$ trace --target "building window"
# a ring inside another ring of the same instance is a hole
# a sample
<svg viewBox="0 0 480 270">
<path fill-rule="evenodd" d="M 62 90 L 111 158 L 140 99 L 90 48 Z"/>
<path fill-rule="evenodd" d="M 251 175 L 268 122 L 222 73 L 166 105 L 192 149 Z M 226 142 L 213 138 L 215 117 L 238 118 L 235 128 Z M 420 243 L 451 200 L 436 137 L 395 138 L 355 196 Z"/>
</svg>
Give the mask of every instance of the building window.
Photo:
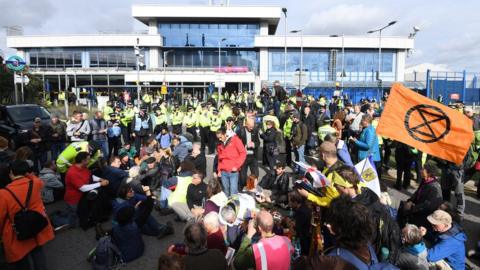
<svg viewBox="0 0 480 270">
<path fill-rule="evenodd" d="M 81 59 L 81 51 L 77 49 L 65 48 L 43 48 L 39 49 L 34 49 L 28 50 L 30 66 L 34 68 L 65 68 L 80 67 L 82 66 Z"/>
<path fill-rule="evenodd" d="M 223 47 L 254 47 L 254 37 L 259 34 L 259 24 L 239 24 L 215 24 L 193 23 L 162 23 L 159 24 L 160 33 L 163 37 L 165 47 L 218 47 L 218 42 L 225 37 L 227 39 L 220 45 Z"/>
<path fill-rule="evenodd" d="M 133 48 L 96 48 L 88 50 L 90 58 L 90 67 L 107 67 L 136 68 L 136 59 Z"/>
</svg>

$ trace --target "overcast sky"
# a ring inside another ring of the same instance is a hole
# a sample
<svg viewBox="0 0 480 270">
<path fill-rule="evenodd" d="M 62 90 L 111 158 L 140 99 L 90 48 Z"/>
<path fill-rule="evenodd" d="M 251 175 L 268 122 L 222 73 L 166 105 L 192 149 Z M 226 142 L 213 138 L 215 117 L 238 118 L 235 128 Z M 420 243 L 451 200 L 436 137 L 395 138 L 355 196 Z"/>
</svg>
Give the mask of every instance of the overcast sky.
<svg viewBox="0 0 480 270">
<path fill-rule="evenodd" d="M 480 71 L 480 36 L 480 22 L 478 15 L 480 8 L 480 0 L 463 0 L 459 1 L 445 0 L 404 0 L 400 1 L 390 0 L 258 0 L 231 0 L 231 5 L 275 5 L 288 8 L 288 29 L 304 29 L 305 33 L 326 35 L 335 34 L 364 34 L 369 30 L 378 28 L 393 20 L 398 20 L 397 24 L 386 30 L 385 35 L 409 36 L 413 26 L 417 26 L 422 30 L 417 34 L 414 53 L 407 59 L 407 66 L 422 63 L 431 63 L 439 65 L 446 65 L 449 69 L 456 70 Z M 3 12 L 0 18 L 0 26 L 23 25 L 25 35 L 48 34 L 64 34 L 97 33 L 101 31 L 110 31 L 129 32 L 137 30 L 145 30 L 146 26 L 134 20 L 131 16 L 131 4 L 136 3 L 179 4 L 206 5 L 208 0 L 76 0 L 0 0 L 0 7 Z M 0 35 L 0 48 L 8 57 L 13 51 L 6 48 L 5 31 L 3 28 Z M 279 34 L 283 33 L 283 17 L 277 30 Z"/>
</svg>

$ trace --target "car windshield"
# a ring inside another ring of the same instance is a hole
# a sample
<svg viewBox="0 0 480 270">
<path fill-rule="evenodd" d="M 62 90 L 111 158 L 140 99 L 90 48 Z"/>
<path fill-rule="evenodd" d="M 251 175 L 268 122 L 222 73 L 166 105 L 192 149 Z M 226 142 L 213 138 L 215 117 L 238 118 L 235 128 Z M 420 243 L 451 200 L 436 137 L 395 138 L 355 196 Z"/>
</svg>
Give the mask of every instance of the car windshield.
<svg viewBox="0 0 480 270">
<path fill-rule="evenodd" d="M 48 111 L 44 108 L 39 106 L 20 106 L 18 107 L 11 107 L 7 108 L 8 113 L 14 122 L 26 122 L 33 121 L 37 117 L 41 118 L 42 119 L 49 119 L 50 115 Z"/>
</svg>

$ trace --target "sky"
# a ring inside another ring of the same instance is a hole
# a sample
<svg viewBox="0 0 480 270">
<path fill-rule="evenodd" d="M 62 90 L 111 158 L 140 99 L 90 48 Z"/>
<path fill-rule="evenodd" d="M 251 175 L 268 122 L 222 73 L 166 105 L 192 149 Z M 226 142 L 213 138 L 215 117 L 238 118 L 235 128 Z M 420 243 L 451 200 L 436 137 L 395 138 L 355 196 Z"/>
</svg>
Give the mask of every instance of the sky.
<svg viewBox="0 0 480 270">
<path fill-rule="evenodd" d="M 368 30 L 377 29 L 394 20 L 399 22 L 385 31 L 384 36 L 408 36 L 414 25 L 421 29 L 415 39 L 415 48 L 407 60 L 407 67 L 424 63 L 434 64 L 440 69 L 448 69 L 458 71 L 480 72 L 480 50 L 476 44 L 480 44 L 480 21 L 477 14 L 480 9 L 480 0 L 400 0 L 276 0 L 231 0 L 230 5 L 272 5 L 288 8 L 288 29 L 303 29 L 305 34 L 331 35 L 365 35 Z M 24 35 L 61 34 L 83 34 L 104 32 L 116 32 L 125 33 L 146 30 L 146 26 L 131 18 L 131 4 L 165 4 L 208 5 L 208 0 L 73 0 L 0 0 L 0 8 L 3 12 L 0 18 L 0 27 L 19 25 L 23 27 Z M 6 57 L 14 53 L 11 49 L 6 48 L 6 36 L 5 29 L 0 29 L 0 49 Z M 284 28 L 283 15 L 276 33 L 283 34 Z M 213 4 L 220 4 L 218 0 Z"/>
</svg>

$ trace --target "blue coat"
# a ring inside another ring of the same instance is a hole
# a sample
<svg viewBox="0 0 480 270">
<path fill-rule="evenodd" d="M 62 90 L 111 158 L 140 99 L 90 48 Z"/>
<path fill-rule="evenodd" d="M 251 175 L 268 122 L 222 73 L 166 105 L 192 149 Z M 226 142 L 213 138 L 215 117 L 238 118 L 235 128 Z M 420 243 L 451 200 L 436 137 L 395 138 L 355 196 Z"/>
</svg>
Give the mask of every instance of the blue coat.
<svg viewBox="0 0 480 270">
<path fill-rule="evenodd" d="M 448 231 L 439 235 L 438 235 L 432 248 L 428 249 L 428 253 L 427 260 L 430 262 L 435 262 L 440 260 L 445 259 L 452 269 L 456 270 L 465 269 L 465 243 L 467 239 L 465 234 L 455 223 L 452 228 Z"/>
<path fill-rule="evenodd" d="M 355 143 L 359 150 L 358 155 L 359 160 L 365 159 L 368 155 L 372 155 L 373 161 L 375 162 L 381 160 L 378 139 L 375 129 L 372 125 L 367 126 L 369 127 L 363 129 L 361 133 L 360 137 Z"/>
</svg>

